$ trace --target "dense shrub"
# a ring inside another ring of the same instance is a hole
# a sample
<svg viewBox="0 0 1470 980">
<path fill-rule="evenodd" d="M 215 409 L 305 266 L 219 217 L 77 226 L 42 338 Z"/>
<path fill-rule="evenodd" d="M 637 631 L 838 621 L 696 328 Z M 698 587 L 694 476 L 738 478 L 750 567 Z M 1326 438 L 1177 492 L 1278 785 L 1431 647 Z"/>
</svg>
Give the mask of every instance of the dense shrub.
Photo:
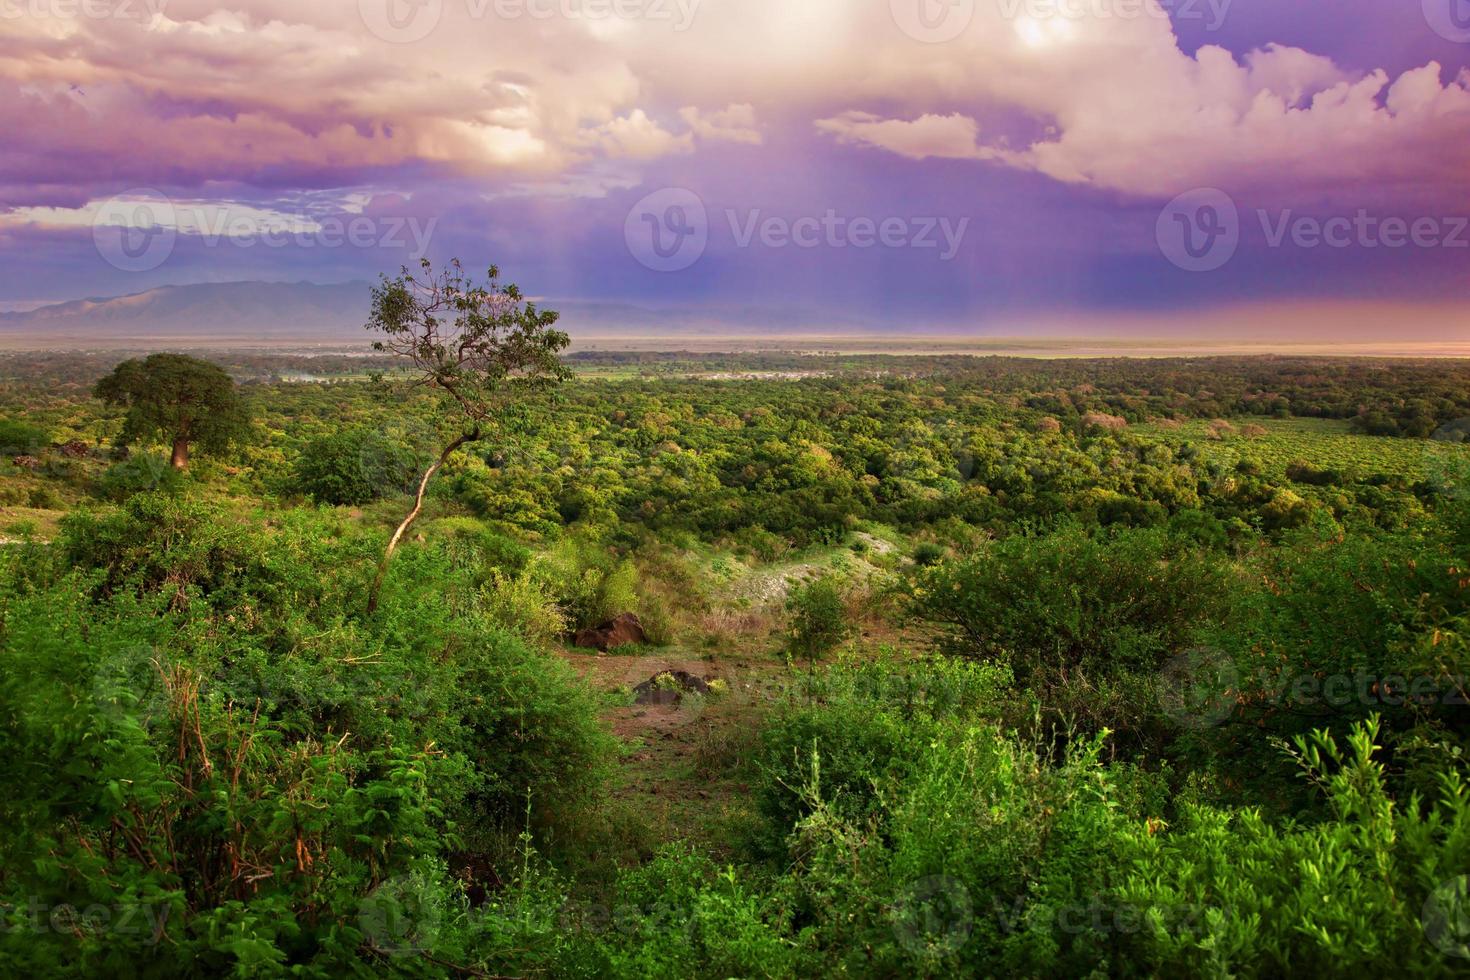
<svg viewBox="0 0 1470 980">
<path fill-rule="evenodd" d="M 1121 672 L 1153 672 L 1184 648 L 1222 611 L 1227 583 L 1218 563 L 1157 531 L 1130 531 L 1099 538 L 1077 529 L 1039 537 L 1008 539 L 991 544 L 969 558 L 953 561 L 920 574 L 914 591 L 916 612 L 948 629 L 945 648 L 953 654 L 1009 664 L 1020 683 L 1071 673 L 1100 677 Z"/>
<path fill-rule="evenodd" d="M 1256 799 L 1280 801 L 1300 796 L 1300 783 L 1260 736 L 1289 740 L 1324 728 L 1339 737 L 1371 715 L 1382 715 L 1391 734 L 1388 757 L 1413 774 L 1413 786 L 1426 794 L 1433 792 L 1438 773 L 1470 751 L 1470 716 L 1466 713 L 1465 679 L 1470 672 L 1466 625 L 1470 620 L 1470 590 L 1465 585 L 1463 553 L 1452 544 L 1421 533 L 1322 541 L 1305 539 L 1259 559 L 1256 581 L 1236 595 L 1228 622 L 1211 640 L 1228 664 L 1235 703 L 1227 722 L 1205 732 L 1217 756 Z M 1415 745 L 1412 766 L 1401 753 Z"/>
<path fill-rule="evenodd" d="M 98 491 L 103 498 L 116 502 L 121 502 L 138 493 L 160 492 L 168 494 L 177 493 L 184 484 L 184 474 L 172 467 L 163 457 L 142 453 L 133 453 L 127 459 L 108 468 L 98 480 Z"/>
<path fill-rule="evenodd" d="M 788 650 L 792 656 L 812 660 L 818 659 L 842 644 L 852 635 L 853 627 L 849 620 L 842 590 L 838 581 L 833 576 L 824 576 L 791 590 L 787 603 L 790 622 L 788 633 Z"/>
<path fill-rule="evenodd" d="M 49 433 L 39 426 L 18 419 L 0 418 L 0 456 L 35 455 L 51 444 Z"/>
<path fill-rule="evenodd" d="M 409 492 L 419 473 L 419 460 L 414 451 L 371 429 L 350 429 L 318 437 L 305 447 L 295 464 L 293 484 L 297 491 L 320 503 L 336 505 L 361 505 L 386 496 Z"/>
<path fill-rule="evenodd" d="M 843 661 L 819 673 L 800 678 L 762 732 L 758 800 L 760 810 L 779 839 L 809 813 L 810 803 L 802 793 L 815 758 L 829 805 L 845 816 L 859 821 L 874 808 L 886 782 L 909 772 L 916 761 L 915 745 L 925 745 L 942 723 L 965 724 L 994 716 L 1011 681 L 1005 668 L 944 660 L 906 661 L 892 655 L 872 661 Z"/>
<path fill-rule="evenodd" d="M 591 695 L 570 670 L 490 622 L 468 572 L 437 548 L 412 549 L 403 556 L 404 587 L 389 594 L 370 629 L 357 617 L 362 586 L 372 567 L 373 541 L 311 511 L 289 515 L 268 531 L 249 530 L 196 500 L 140 493 L 114 514 L 68 517 L 56 554 L 6 549 L 0 572 L 0 742 L 19 763 L 0 774 L 0 815 L 17 831 L 0 844 L 0 903 L 9 926 L 0 937 L 0 965 L 24 974 L 291 972 L 334 977 L 395 954 L 402 937 L 384 930 L 378 906 L 411 879 L 446 918 L 462 907 L 464 882 L 450 878 L 446 862 L 457 847 L 472 846 L 478 857 L 477 888 L 494 887 L 510 873 L 514 837 L 524 830 L 553 843 L 598 799 L 612 748 Z M 67 906 L 129 911 L 149 928 L 120 937 L 106 931 L 33 935 L 33 909 Z M 464 932 L 453 931 L 446 949 L 463 953 Z"/>
<path fill-rule="evenodd" d="M 594 627 L 638 607 L 637 574 L 632 564 L 592 541 L 577 537 L 570 537 L 562 540 L 547 551 L 537 556 L 530 566 L 530 573 L 556 600 L 573 629 Z"/>
<path fill-rule="evenodd" d="M 127 587 L 141 592 L 167 590 L 182 602 L 188 589 L 212 596 L 221 604 L 227 604 L 235 595 L 234 588 L 258 586 L 251 570 L 261 571 L 258 558 L 263 549 L 257 533 L 214 506 L 194 497 L 175 497 L 161 493 L 139 493 L 113 514 L 97 515 L 81 510 L 63 519 L 58 545 L 71 564 L 100 571 L 102 589 L 108 592 Z"/>
</svg>

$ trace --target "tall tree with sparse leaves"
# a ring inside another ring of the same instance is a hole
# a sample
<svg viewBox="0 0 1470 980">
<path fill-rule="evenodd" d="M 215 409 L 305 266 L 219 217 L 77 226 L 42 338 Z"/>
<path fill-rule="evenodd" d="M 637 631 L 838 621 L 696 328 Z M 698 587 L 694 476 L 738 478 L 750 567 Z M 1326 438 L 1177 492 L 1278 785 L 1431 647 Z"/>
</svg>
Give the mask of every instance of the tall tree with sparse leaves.
<svg viewBox="0 0 1470 980">
<path fill-rule="evenodd" d="M 476 282 L 456 259 L 438 273 L 426 258 L 416 273 L 405 267 L 397 278 L 384 277 L 372 293 L 372 309 L 367 329 L 386 335 L 372 346 L 403 360 L 409 367 L 409 384 L 439 392 L 458 423 L 459 433 L 451 439 L 422 476 L 413 507 L 389 539 L 370 589 L 368 612 L 375 611 L 389 564 L 405 533 L 420 514 L 430 480 L 457 450 L 484 437 L 484 430 L 502 407 L 529 389 L 559 383 L 571 374 L 557 355 L 571 342 L 566 334 L 553 328 L 560 315 L 529 302 L 514 284 L 501 284 L 498 266 L 490 266 L 485 283 Z"/>
<path fill-rule="evenodd" d="M 167 353 L 123 362 L 94 386 L 94 395 L 110 406 L 125 406 L 128 411 L 117 444 L 121 446 L 156 440 L 172 445 L 172 466 L 179 470 L 187 469 L 192 446 L 207 454 L 220 455 L 245 438 L 249 428 L 249 414 L 230 376 L 216 364 L 187 356 Z"/>
</svg>

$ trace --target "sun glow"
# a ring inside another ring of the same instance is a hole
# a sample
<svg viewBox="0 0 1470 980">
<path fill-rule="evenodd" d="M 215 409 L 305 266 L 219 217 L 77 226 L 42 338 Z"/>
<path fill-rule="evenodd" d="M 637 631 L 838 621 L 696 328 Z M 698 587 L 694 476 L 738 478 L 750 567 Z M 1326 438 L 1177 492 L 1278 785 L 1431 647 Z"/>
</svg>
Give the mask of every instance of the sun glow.
<svg viewBox="0 0 1470 980">
<path fill-rule="evenodd" d="M 1071 19 L 1061 16 L 1038 17 L 1024 16 L 1016 20 L 1014 29 L 1021 42 L 1031 49 L 1041 50 L 1060 46 L 1073 40 L 1076 34 L 1076 25 Z"/>
</svg>

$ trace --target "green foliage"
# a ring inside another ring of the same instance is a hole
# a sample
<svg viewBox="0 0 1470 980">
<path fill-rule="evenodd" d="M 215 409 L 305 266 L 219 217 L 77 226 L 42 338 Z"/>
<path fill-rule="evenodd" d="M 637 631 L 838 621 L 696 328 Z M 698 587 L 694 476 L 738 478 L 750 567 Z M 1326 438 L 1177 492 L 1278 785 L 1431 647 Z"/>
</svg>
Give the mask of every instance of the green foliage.
<svg viewBox="0 0 1470 980">
<path fill-rule="evenodd" d="M 487 615 L 500 626 L 523 636 L 534 643 L 548 647 L 567 633 L 567 620 L 553 597 L 549 595 L 538 580 L 526 575 L 511 576 L 492 570 L 490 580 L 484 589 L 482 601 Z"/>
<path fill-rule="evenodd" d="M 98 492 L 105 499 L 121 503 L 136 494 L 158 492 L 169 494 L 177 493 L 184 485 L 184 481 L 178 470 L 171 467 L 165 459 L 151 454 L 133 453 L 125 460 L 108 468 L 98 481 Z"/>
<path fill-rule="evenodd" d="M 831 576 L 823 576 L 811 582 L 794 588 L 788 597 L 787 609 L 791 617 L 788 640 L 788 649 L 792 656 L 815 660 L 837 648 L 851 636 L 853 630 L 839 582 Z"/>
<path fill-rule="evenodd" d="M 596 718 L 596 700 L 568 669 L 490 622 L 470 575 L 437 549 L 418 550 L 404 559 L 413 587 L 391 596 L 369 630 L 352 614 L 370 568 L 373 542 L 325 516 L 298 510 L 263 532 L 194 499 L 140 493 L 114 514 L 69 516 L 54 553 L 0 551 L 0 741 L 19 764 L 0 774 L 1 817 L 24 831 L 0 846 L 0 902 L 13 929 L 0 936 L 0 962 L 11 972 L 32 974 L 292 972 L 321 977 L 362 970 L 402 939 L 377 921 L 376 905 L 405 880 L 421 881 L 426 900 L 452 921 L 465 900 L 443 861 L 458 846 L 508 862 L 513 838 L 529 822 L 534 834 L 555 840 L 600 796 L 612 744 Z M 31 929 L 32 910 L 66 906 L 127 912 L 129 932 Z M 462 954 L 465 934 L 452 929 L 429 945 Z"/>
<path fill-rule="evenodd" d="M 127 414 L 116 444 L 126 446 L 137 442 L 159 440 L 173 445 L 173 465 L 186 467 L 191 446 L 197 446 L 206 453 L 219 455 L 246 437 L 250 416 L 227 372 L 212 363 L 177 354 L 154 354 L 142 360 L 128 360 L 117 366 L 112 373 L 97 382 L 93 393 L 107 405 L 127 407 Z"/>
<path fill-rule="evenodd" d="M 25 455 L 34 455 L 50 445 L 51 440 L 47 431 L 43 428 L 20 419 L 0 418 L 0 455 L 6 456 Z"/>
<path fill-rule="evenodd" d="M 399 278 L 384 278 L 373 290 L 372 307 L 367 328 L 384 336 L 373 343 L 374 349 L 410 363 L 419 383 L 430 385 L 450 399 L 471 426 L 483 424 L 510 389 L 525 390 L 564 380 L 568 373 L 557 354 L 569 345 L 569 336 L 553 328 L 560 316 L 527 300 L 515 284 L 501 284 L 497 267 L 491 265 L 484 283 L 475 282 L 456 259 L 437 274 L 428 259 L 423 259 L 418 274 L 405 268 Z"/>
<path fill-rule="evenodd" d="M 59 508 L 98 492 L 117 508 L 13 514 L 0 555 L 0 768 L 0 969 L 17 975 L 808 976 L 1436 976 L 1464 972 L 1457 913 L 1469 864 L 1464 678 L 1470 671 L 1469 511 L 1458 487 L 1465 446 L 1404 438 L 1470 411 L 1464 365 L 1311 360 L 1065 361 L 589 354 L 571 358 L 605 377 L 548 391 L 520 384 L 508 336 L 537 342 L 530 373 L 560 378 L 553 322 L 507 286 L 475 287 L 456 271 L 379 290 L 383 345 L 419 372 L 394 400 L 360 378 L 390 361 L 220 352 L 233 376 L 250 379 L 260 438 L 184 481 L 157 463 L 56 449 L 4 469 L 0 500 Z M 96 445 L 110 430 L 84 385 L 114 366 L 97 355 L 8 362 L 0 409 L 59 444 Z M 458 417 L 474 448 L 450 455 L 378 609 L 362 613 L 393 506 L 299 507 L 294 492 L 346 503 L 413 484 L 409 454 Z M 559 652 L 567 632 L 633 610 L 667 651 L 607 660 Z M 720 696 L 633 707 L 610 691 L 698 658 Z M 836 663 L 782 672 L 775 620 L 785 582 L 819 575 L 790 595 L 791 653 L 815 657 L 846 644 Z M 449 341 L 410 351 L 426 313 L 438 338 L 473 337 L 479 359 L 459 365 Z M 925 644 L 938 628 L 941 657 L 875 649 L 874 635 Z M 802 376 L 713 382 L 756 364 Z M 334 376 L 333 384 L 280 383 L 289 370 Z M 719 637 L 694 654 L 685 637 Z"/>
<path fill-rule="evenodd" d="M 1388 722 L 1390 758 L 1401 762 L 1414 744 L 1411 785 L 1428 795 L 1442 770 L 1470 748 L 1470 721 L 1465 712 L 1465 678 L 1470 672 L 1465 626 L 1470 620 L 1470 591 L 1466 587 L 1463 552 L 1448 540 L 1421 533 L 1323 541 L 1305 540 L 1262 559 L 1254 587 L 1239 591 L 1227 623 L 1211 640 L 1228 657 L 1235 693 L 1232 720 L 1248 725 L 1225 725 L 1205 733 L 1228 770 L 1266 800 L 1299 795 L 1294 773 L 1264 749 L 1262 735 L 1287 742 L 1321 729 L 1343 738 L 1350 727 L 1378 715 Z"/>
<path fill-rule="evenodd" d="M 588 538 L 570 537 L 558 542 L 531 563 L 530 574 L 555 600 L 573 629 L 595 627 L 637 607 L 637 573 L 631 562 L 618 557 Z"/>
<path fill-rule="evenodd" d="M 295 465 L 292 484 L 297 491 L 320 503 L 335 505 L 361 505 L 386 496 L 409 492 L 420 469 L 420 461 L 412 450 L 394 442 L 378 431 L 362 428 L 328 434 L 315 439 L 304 448 Z"/>
<path fill-rule="evenodd" d="M 860 822 L 877 806 L 884 781 L 911 771 L 916 759 L 913 746 L 927 744 L 946 720 L 965 721 L 991 714 L 1011 683 L 1004 668 L 955 661 L 931 660 L 906 663 L 890 656 L 872 661 L 844 661 L 820 673 L 802 678 L 762 733 L 758 798 L 761 812 L 778 835 L 784 835 L 809 813 L 812 804 L 803 791 L 812 752 L 820 753 L 827 804 L 846 818 Z"/>
<path fill-rule="evenodd" d="M 108 593 L 125 588 L 143 592 L 159 592 L 172 595 L 175 601 L 187 601 L 188 592 L 198 592 L 223 605 L 236 597 L 235 587 L 258 585 L 266 573 L 258 563 L 260 543 L 254 532 L 226 517 L 220 509 L 193 497 L 174 497 L 164 493 L 141 493 L 130 498 L 120 510 L 100 517 L 82 510 L 64 518 L 58 544 L 68 563 L 98 570 L 101 591 Z"/>
<path fill-rule="evenodd" d="M 938 564 L 944 559 L 946 552 L 943 546 L 932 542 L 925 542 L 918 545 L 914 550 L 913 559 L 916 564 L 922 567 L 930 567 Z"/>
<path fill-rule="evenodd" d="M 1201 630 L 1222 612 L 1227 583 L 1217 563 L 1158 531 L 1128 531 L 1104 537 L 1073 528 L 1041 537 L 1008 539 L 988 545 L 971 557 L 950 562 L 920 574 L 913 592 L 917 613 L 948 628 L 946 650 L 958 655 L 1008 663 L 1021 683 L 1079 673 L 1099 678 L 1120 672 L 1153 672 L 1193 642 Z"/>
</svg>

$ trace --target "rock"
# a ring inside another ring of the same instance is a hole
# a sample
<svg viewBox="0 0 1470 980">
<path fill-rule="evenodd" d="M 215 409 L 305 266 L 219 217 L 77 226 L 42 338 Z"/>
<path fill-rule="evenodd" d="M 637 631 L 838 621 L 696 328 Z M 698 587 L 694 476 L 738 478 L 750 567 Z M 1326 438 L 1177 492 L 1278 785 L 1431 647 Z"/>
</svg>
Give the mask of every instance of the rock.
<svg viewBox="0 0 1470 980">
<path fill-rule="evenodd" d="M 654 704 L 678 704 L 686 693 L 707 694 L 710 689 L 708 680 L 681 670 L 673 670 L 661 672 L 633 688 L 635 704 L 645 705 Z"/>
<path fill-rule="evenodd" d="M 605 652 L 618 647 L 646 642 L 646 635 L 637 616 L 631 613 L 625 613 L 594 629 L 586 629 L 576 632 L 573 642 L 576 647 L 594 649 Z"/>
<path fill-rule="evenodd" d="M 60 452 L 65 458 L 78 459 L 86 457 L 89 453 L 89 449 L 86 443 L 79 440 L 72 440 L 67 442 L 60 447 Z"/>
<path fill-rule="evenodd" d="M 15 456 L 12 462 L 16 467 L 29 470 L 36 470 L 40 465 L 40 460 L 33 456 L 27 455 Z"/>
</svg>

